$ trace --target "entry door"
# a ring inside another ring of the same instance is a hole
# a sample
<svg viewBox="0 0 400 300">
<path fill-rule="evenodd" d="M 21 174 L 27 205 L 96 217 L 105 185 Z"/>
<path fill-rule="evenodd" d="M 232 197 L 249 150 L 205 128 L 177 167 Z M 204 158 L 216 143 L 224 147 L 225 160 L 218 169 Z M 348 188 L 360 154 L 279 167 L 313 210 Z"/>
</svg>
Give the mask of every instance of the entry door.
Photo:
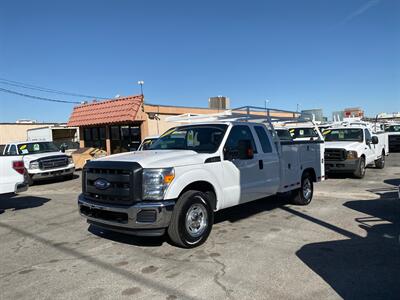
<svg viewBox="0 0 400 300">
<path fill-rule="evenodd" d="M 260 188 L 263 183 L 263 173 L 259 166 L 258 152 L 255 144 L 253 135 L 249 127 L 245 125 L 236 125 L 231 130 L 224 146 L 225 151 L 233 152 L 238 151 L 238 145 L 240 140 L 250 140 L 254 151 L 254 157 L 251 159 L 241 159 L 237 158 L 229 159 L 225 156 L 222 164 L 224 177 L 223 179 L 225 188 L 224 189 L 224 199 L 223 208 L 228 207 L 260 198 L 259 195 Z"/>
</svg>

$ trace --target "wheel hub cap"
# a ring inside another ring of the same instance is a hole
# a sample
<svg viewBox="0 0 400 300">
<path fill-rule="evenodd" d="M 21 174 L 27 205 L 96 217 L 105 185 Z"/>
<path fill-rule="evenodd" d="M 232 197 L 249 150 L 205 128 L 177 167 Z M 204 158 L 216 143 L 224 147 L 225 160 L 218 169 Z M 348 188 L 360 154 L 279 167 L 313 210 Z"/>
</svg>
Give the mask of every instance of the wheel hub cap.
<svg viewBox="0 0 400 300">
<path fill-rule="evenodd" d="M 206 209 L 203 205 L 199 204 L 193 204 L 189 209 L 186 215 L 186 218 L 185 223 L 186 229 L 190 236 L 194 237 L 198 237 L 202 235 L 206 229 L 208 225 L 207 213 Z"/>
<path fill-rule="evenodd" d="M 303 186 L 303 195 L 305 199 L 309 199 L 312 193 L 311 183 L 309 179 L 305 179 Z"/>
</svg>

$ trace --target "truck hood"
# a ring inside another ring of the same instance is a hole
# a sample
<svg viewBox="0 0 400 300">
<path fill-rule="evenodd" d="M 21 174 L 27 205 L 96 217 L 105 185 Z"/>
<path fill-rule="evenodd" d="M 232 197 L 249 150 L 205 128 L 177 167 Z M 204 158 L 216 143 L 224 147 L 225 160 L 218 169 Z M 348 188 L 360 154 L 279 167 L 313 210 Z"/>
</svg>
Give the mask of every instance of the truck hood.
<svg viewBox="0 0 400 300">
<path fill-rule="evenodd" d="M 148 150 L 144 151 L 140 151 L 117 154 L 97 159 L 95 161 L 119 161 L 136 162 L 140 164 L 143 168 L 157 168 L 176 167 L 183 166 L 200 164 L 204 163 L 206 158 L 210 157 L 210 154 L 200 154 L 194 151 L 188 150 Z"/>
<path fill-rule="evenodd" d="M 47 153 L 32 154 L 22 155 L 24 162 L 28 163 L 35 160 L 42 158 L 44 158 L 54 156 L 69 156 L 64 153 L 60 152 L 45 152 Z"/>
<path fill-rule="evenodd" d="M 363 144 L 359 142 L 347 141 L 341 141 L 337 142 L 325 142 L 325 147 L 326 149 L 331 148 L 337 148 L 349 150 L 354 150 L 361 146 Z"/>
</svg>

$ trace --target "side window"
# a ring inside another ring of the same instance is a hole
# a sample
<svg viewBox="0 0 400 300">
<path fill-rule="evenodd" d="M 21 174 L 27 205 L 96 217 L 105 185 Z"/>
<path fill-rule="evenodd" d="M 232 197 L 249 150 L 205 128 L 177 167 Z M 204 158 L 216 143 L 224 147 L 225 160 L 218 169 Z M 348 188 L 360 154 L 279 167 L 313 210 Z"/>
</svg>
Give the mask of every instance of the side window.
<svg viewBox="0 0 400 300">
<path fill-rule="evenodd" d="M 263 152 L 266 153 L 271 153 L 272 151 L 272 149 L 269 138 L 265 130 L 262 126 L 255 126 L 254 128 L 261 144 Z"/>
<path fill-rule="evenodd" d="M 244 125 L 237 125 L 232 128 L 232 129 L 229 134 L 228 138 L 225 144 L 225 148 L 230 151 L 237 150 L 238 150 L 238 144 L 240 140 L 250 140 L 251 143 L 253 148 L 253 152 L 257 154 L 257 151 L 254 140 L 253 136 L 249 127 Z"/>
<path fill-rule="evenodd" d="M 9 151 L 8 155 L 12 156 L 13 155 L 17 155 L 17 150 L 15 145 L 11 145 L 9 149 Z"/>
<path fill-rule="evenodd" d="M 365 140 L 368 141 L 369 139 L 369 142 L 372 138 L 371 133 L 370 134 L 369 130 L 365 129 Z"/>
</svg>

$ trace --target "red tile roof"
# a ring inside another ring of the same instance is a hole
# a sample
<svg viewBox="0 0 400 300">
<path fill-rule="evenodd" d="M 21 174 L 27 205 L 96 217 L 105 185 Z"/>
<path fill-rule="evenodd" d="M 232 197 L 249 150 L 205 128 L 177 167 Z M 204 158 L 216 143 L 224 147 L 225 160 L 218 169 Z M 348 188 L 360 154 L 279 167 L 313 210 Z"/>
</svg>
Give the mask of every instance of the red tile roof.
<svg viewBox="0 0 400 300">
<path fill-rule="evenodd" d="M 102 124 L 109 124 L 127 122 L 127 121 L 131 122 L 135 120 L 138 111 L 141 105 L 143 96 L 138 95 L 136 96 L 129 96 L 121 98 L 76 106 L 73 110 L 68 122 L 68 126 L 88 126 Z"/>
</svg>

